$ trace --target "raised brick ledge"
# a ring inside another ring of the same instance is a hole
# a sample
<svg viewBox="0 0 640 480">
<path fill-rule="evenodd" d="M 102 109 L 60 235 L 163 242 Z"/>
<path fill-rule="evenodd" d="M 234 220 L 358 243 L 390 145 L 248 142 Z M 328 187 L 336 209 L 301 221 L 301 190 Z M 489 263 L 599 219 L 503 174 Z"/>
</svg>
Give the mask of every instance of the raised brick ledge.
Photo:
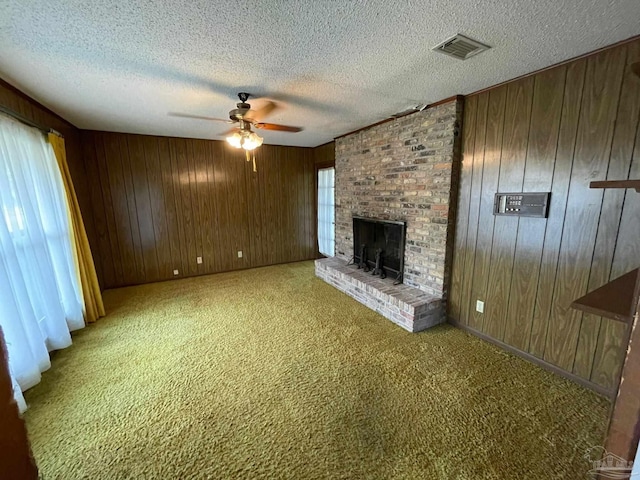
<svg viewBox="0 0 640 480">
<path fill-rule="evenodd" d="M 393 286 L 393 278 L 387 278 L 383 280 L 357 269 L 355 265 L 347 265 L 344 260 L 333 258 L 323 258 L 315 261 L 315 272 L 318 277 L 410 332 L 417 332 L 441 323 L 445 320 L 442 299 L 412 287 L 402 284 Z"/>
</svg>

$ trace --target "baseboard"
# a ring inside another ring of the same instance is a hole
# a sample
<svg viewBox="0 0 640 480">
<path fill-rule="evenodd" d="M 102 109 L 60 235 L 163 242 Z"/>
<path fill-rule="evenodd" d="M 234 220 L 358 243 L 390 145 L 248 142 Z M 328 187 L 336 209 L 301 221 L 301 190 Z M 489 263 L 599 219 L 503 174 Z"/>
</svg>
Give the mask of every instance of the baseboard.
<svg viewBox="0 0 640 480">
<path fill-rule="evenodd" d="M 449 318 L 447 322 L 454 326 L 470 333 L 486 341 L 502 348 L 535 364 L 553 373 L 579 384 L 608 398 L 614 401 L 617 391 L 612 391 L 607 389 L 588 380 L 582 378 L 572 373 L 566 371 L 537 357 L 491 337 L 473 328 Z"/>
</svg>

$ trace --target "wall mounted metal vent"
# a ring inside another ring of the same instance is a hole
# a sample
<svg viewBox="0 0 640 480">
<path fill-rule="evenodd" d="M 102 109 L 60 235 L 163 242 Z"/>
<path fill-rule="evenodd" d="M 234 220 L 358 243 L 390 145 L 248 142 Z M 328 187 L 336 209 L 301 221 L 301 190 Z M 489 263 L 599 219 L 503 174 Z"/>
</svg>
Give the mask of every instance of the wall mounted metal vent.
<svg viewBox="0 0 640 480">
<path fill-rule="evenodd" d="M 437 52 L 443 53 L 458 59 L 465 60 L 483 51 L 490 49 L 491 47 L 487 45 L 459 34 L 458 34 L 446 40 L 432 49 Z"/>
</svg>

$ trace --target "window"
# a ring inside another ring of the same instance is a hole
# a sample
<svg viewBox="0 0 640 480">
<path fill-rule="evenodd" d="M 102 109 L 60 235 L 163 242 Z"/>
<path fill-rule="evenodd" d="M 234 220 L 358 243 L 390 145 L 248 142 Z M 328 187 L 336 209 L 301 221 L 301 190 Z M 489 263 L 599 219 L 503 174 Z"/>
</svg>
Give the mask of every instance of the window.
<svg viewBox="0 0 640 480">
<path fill-rule="evenodd" d="M 335 253 L 334 249 L 335 241 L 335 168 L 318 169 L 318 243 L 320 253 L 329 257 L 333 257 Z"/>
</svg>

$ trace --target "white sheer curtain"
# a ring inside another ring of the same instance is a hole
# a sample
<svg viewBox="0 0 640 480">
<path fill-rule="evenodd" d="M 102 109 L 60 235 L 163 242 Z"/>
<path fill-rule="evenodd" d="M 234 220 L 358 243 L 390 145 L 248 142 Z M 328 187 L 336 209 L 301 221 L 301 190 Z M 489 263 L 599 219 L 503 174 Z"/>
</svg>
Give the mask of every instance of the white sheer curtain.
<svg viewBox="0 0 640 480">
<path fill-rule="evenodd" d="M 329 257 L 334 257 L 335 231 L 335 168 L 318 169 L 318 240 L 320 253 Z"/>
<path fill-rule="evenodd" d="M 70 226 L 63 184 L 52 147 L 40 131 L 23 125 L 0 114 L 0 323 L 7 346 L 10 372 L 14 386 L 14 394 L 21 410 L 26 408 L 21 391 L 39 383 L 41 372 L 50 367 L 49 351 L 64 348 L 71 344 L 70 331 L 84 327 L 83 302 L 72 250 Z"/>
</svg>

